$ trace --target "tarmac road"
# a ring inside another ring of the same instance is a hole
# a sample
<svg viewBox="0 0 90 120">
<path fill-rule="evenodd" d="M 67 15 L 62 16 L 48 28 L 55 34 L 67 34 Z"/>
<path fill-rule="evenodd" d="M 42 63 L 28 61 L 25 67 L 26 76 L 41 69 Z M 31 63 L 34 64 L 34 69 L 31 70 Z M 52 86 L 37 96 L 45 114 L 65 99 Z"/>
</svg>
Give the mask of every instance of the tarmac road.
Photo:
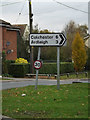
<svg viewBox="0 0 90 120">
<path fill-rule="evenodd" d="M 35 85 L 35 79 L 30 79 L 26 78 L 28 79 L 24 78 L 7 78 L 10 80 L 6 80 L 0 81 L 0 87 L 1 85 L 0 90 L 1 90 L 13 88 L 22 87 L 31 85 Z M 57 80 L 43 79 L 39 79 L 38 81 L 38 85 L 57 85 Z M 86 80 L 82 79 L 84 80 L 77 79 L 74 79 L 70 80 L 60 80 L 60 84 L 72 84 L 73 82 L 77 82 L 88 83 L 88 79 Z"/>
</svg>

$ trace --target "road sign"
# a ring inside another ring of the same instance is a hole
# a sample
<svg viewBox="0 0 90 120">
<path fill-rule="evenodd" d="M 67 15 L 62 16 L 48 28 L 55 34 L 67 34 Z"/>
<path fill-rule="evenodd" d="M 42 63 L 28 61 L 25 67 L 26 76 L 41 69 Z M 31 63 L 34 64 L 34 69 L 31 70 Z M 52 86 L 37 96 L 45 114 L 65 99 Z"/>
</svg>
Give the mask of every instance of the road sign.
<svg viewBox="0 0 90 120">
<path fill-rule="evenodd" d="M 31 35 L 30 33 L 30 46 L 38 46 L 36 47 L 41 46 L 41 47 L 46 46 L 57 46 L 58 47 L 63 46 L 66 40 L 66 38 L 64 34 L 62 33 L 52 33 L 48 34 L 50 33 L 46 34 L 44 33 L 40 34 L 42 33 L 38 33 L 36 34 L 32 33 Z"/>
<path fill-rule="evenodd" d="M 42 66 L 42 62 L 38 60 L 36 60 L 33 65 L 34 65 L 35 70 L 36 69 L 40 69 Z"/>
</svg>

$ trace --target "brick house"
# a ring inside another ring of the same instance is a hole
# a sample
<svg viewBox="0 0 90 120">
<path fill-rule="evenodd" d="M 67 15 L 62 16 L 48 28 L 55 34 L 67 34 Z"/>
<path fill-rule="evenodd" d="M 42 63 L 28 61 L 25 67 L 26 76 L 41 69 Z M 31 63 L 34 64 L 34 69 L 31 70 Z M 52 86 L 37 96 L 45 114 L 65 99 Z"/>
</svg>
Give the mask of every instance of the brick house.
<svg viewBox="0 0 90 120">
<path fill-rule="evenodd" d="M 22 31 L 20 27 L 18 26 L 12 25 L 9 23 L 5 21 L 1 20 L 0 21 L 0 52 L 5 51 L 6 55 L 6 59 L 9 60 L 16 60 L 17 57 L 22 57 L 22 32 L 20 31 Z"/>
</svg>

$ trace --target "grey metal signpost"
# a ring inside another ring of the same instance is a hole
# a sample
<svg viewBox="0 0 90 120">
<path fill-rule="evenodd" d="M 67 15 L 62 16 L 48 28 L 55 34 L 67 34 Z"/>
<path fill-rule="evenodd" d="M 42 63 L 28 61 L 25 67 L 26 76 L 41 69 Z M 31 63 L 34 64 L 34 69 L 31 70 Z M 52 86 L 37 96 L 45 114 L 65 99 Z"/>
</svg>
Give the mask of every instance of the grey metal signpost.
<svg viewBox="0 0 90 120">
<path fill-rule="evenodd" d="M 57 47 L 57 88 L 59 91 L 60 87 L 60 49 L 61 48 Z"/>
<path fill-rule="evenodd" d="M 40 70 L 36 70 L 36 78 L 35 85 L 35 89 L 37 89 L 38 81 L 38 71 Z M 40 52 L 41 50 L 39 46 L 38 51 L 38 56 L 37 60 L 40 60 Z"/>
<path fill-rule="evenodd" d="M 30 35 L 30 46 L 32 46 L 39 47 L 38 52 L 38 56 L 37 60 L 40 60 L 40 47 L 52 46 L 56 46 L 57 48 L 57 88 L 59 91 L 60 87 L 60 47 L 63 46 L 66 41 L 66 38 L 64 34 L 62 33 L 52 33 L 48 34 L 42 33 L 43 34 L 37 33 L 38 34 L 34 33 L 36 34 L 33 33 L 31 34 Z M 38 81 L 38 70 L 36 70 L 36 76 L 35 89 L 37 89 Z"/>
</svg>

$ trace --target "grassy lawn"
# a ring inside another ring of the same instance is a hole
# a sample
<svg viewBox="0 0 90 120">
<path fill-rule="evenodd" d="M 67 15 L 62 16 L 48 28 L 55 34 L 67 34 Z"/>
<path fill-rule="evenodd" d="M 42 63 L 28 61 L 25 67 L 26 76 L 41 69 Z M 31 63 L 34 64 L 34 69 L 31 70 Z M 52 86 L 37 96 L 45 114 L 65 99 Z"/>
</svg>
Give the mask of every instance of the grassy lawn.
<svg viewBox="0 0 90 120">
<path fill-rule="evenodd" d="M 36 90 L 35 91 L 34 86 L 30 86 L 26 87 L 11 89 L 7 90 L 3 90 L 2 93 L 3 98 L 2 99 L 2 111 L 3 115 L 5 115 L 14 118 L 52 118 L 88 118 L 88 84 L 78 83 L 77 84 L 63 85 L 62 84 L 60 90 L 55 89 L 58 87 L 54 86 L 38 86 L 38 90 Z M 26 96 L 22 96 L 22 94 L 26 94 Z"/>
<path fill-rule="evenodd" d="M 0 80 L 14 80 L 12 79 L 0 78 Z"/>
</svg>

